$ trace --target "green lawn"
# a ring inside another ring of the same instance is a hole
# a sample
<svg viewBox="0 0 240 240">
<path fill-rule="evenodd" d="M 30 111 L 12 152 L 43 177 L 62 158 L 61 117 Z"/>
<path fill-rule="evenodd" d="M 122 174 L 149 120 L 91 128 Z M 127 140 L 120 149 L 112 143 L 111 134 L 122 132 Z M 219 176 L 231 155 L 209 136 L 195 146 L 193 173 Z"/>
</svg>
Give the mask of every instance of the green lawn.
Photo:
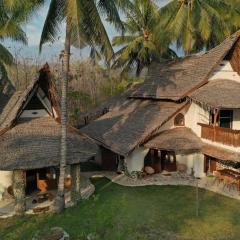
<svg viewBox="0 0 240 240">
<path fill-rule="evenodd" d="M 147 239 L 158 240 L 171 239 L 214 240 L 224 240 L 222 239 L 235 240 L 240 239 L 240 202 L 202 189 L 199 191 L 200 201 L 200 211 L 198 219 L 195 216 L 195 188 L 179 186 L 158 186 L 136 187 L 123 187 L 110 182 L 104 178 L 92 180 L 96 187 L 96 194 L 89 200 L 84 200 L 76 207 L 68 209 L 62 215 L 47 215 L 29 216 L 4 220 L 0 220 L 0 239 L 12 240 L 10 239 L 25 240 L 30 239 L 37 230 L 49 228 L 55 226 L 63 227 L 70 235 L 72 239 L 86 239 L 86 236 L 91 233 L 96 239 L 107 240 L 128 240 L 137 239 L 142 240 Z"/>
</svg>

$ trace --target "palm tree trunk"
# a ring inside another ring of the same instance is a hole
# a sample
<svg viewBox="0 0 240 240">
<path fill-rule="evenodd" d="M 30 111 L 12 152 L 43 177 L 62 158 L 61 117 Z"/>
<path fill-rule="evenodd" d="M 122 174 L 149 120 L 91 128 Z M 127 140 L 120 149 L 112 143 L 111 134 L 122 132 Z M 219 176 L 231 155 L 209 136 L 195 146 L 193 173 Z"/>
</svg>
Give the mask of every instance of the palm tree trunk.
<svg viewBox="0 0 240 240">
<path fill-rule="evenodd" d="M 74 205 L 79 201 L 81 197 L 80 186 L 80 164 L 75 164 L 77 165 L 71 165 L 71 176 L 72 180 L 71 193 L 71 200 Z"/>
<path fill-rule="evenodd" d="M 57 196 L 55 200 L 55 209 L 53 209 L 57 212 L 61 212 L 63 211 L 65 206 L 64 185 L 65 176 L 67 160 L 67 93 L 68 85 L 69 71 L 70 59 L 71 37 L 71 28 L 70 19 L 69 17 L 67 18 L 66 27 L 65 45 L 64 56 L 64 68 L 62 85 L 61 106 L 61 153 L 60 168 L 60 172 L 58 186 L 58 191 Z"/>
</svg>

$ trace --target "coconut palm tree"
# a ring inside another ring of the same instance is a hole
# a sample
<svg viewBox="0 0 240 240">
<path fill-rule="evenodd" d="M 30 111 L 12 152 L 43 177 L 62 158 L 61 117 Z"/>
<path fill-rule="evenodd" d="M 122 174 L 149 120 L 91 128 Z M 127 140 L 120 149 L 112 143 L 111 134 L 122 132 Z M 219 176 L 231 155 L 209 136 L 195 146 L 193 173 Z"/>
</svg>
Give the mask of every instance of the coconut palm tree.
<svg viewBox="0 0 240 240">
<path fill-rule="evenodd" d="M 64 209 L 65 200 L 64 199 L 64 183 L 66 163 L 67 143 L 67 94 L 69 74 L 70 52 L 71 45 L 79 47 L 82 39 L 87 40 L 88 44 L 97 48 L 104 54 L 106 60 L 109 60 L 113 54 L 113 50 L 109 39 L 100 16 L 100 14 L 107 17 L 109 22 L 114 24 L 117 29 L 123 31 L 123 27 L 118 10 L 121 9 L 123 10 L 130 5 L 130 1 L 126 0 L 87 0 L 51 0 L 48 12 L 43 29 L 40 42 L 40 51 L 44 43 L 55 40 L 57 36 L 60 24 L 65 20 L 66 26 L 64 56 L 64 74 L 62 83 L 61 106 L 61 149 L 60 172 L 58 188 L 58 192 L 55 203 L 55 211 L 60 212 Z"/>
<path fill-rule="evenodd" d="M 230 1 L 224 0 L 173 0 L 168 4 L 160 9 L 162 20 L 159 25 L 159 28 L 165 27 L 172 35 L 173 40 L 177 41 L 177 45 L 182 47 L 186 53 L 195 52 L 204 49 L 208 49 L 213 47 L 221 42 L 228 36 L 239 28 L 240 22 L 239 12 Z"/>
<path fill-rule="evenodd" d="M 123 73 L 127 72 L 132 68 L 136 68 L 136 76 L 139 76 L 141 72 L 144 67 L 149 65 L 153 60 L 158 61 L 165 58 L 172 58 L 177 56 L 169 47 L 170 41 L 169 36 L 162 27 L 160 30 L 156 28 L 160 20 L 160 16 L 159 14 L 158 7 L 154 1 L 144 0 L 133 0 L 133 6 L 126 14 L 126 19 L 123 23 L 126 31 L 126 35 L 118 36 L 114 37 L 112 42 L 113 46 L 122 47 L 119 51 L 115 53 L 113 67 L 121 67 L 123 72 Z"/>
<path fill-rule="evenodd" d="M 12 55 L 9 51 L 3 44 L 4 40 L 9 39 L 26 44 L 27 44 L 27 38 L 21 26 L 28 20 L 31 15 L 32 11 L 36 10 L 43 2 L 42 0 L 28 1 L 24 0 L 24 3 L 19 1 L 13 0 L 0 0 L 0 72 L 1 78 L 7 77 L 6 65 L 11 65 L 14 63 L 14 59 Z"/>
</svg>

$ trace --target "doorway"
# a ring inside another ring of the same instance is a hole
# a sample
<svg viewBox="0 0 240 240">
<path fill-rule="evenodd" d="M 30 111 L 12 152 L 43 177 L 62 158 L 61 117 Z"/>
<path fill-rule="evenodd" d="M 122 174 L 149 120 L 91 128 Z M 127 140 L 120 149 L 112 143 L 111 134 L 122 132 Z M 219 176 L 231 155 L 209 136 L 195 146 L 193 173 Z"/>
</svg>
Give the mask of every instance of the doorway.
<svg viewBox="0 0 240 240">
<path fill-rule="evenodd" d="M 169 172 L 175 172 L 177 170 L 176 157 L 175 152 L 171 151 L 161 151 L 161 165 L 163 170 L 165 170 Z"/>
</svg>

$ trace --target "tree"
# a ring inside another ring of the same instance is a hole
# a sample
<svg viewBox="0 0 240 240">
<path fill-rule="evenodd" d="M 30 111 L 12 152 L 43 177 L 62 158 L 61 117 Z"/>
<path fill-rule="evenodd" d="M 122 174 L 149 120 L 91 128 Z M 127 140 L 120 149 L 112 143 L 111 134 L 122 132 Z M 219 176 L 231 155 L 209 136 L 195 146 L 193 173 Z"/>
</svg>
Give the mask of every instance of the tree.
<svg viewBox="0 0 240 240">
<path fill-rule="evenodd" d="M 60 172 L 58 188 L 58 192 L 55 203 L 55 210 L 59 212 L 63 211 L 65 202 L 64 195 L 64 183 L 66 163 L 67 145 L 67 95 L 69 74 L 70 52 L 71 45 L 80 47 L 81 40 L 85 41 L 90 45 L 99 49 L 104 55 L 107 61 L 113 56 L 113 50 L 109 39 L 101 19 L 100 14 L 107 16 L 109 21 L 115 25 L 119 29 L 123 29 L 119 13 L 118 8 L 123 9 L 130 4 L 128 0 L 97 0 L 99 1 L 91 0 L 86 1 L 84 0 L 51 0 L 50 5 L 43 29 L 40 42 L 40 51 L 44 43 L 51 41 L 55 41 L 59 29 L 59 25 L 64 21 L 66 22 L 66 29 L 64 53 L 64 66 L 62 86 L 61 105 L 61 149 Z"/>
<path fill-rule="evenodd" d="M 128 72 L 132 68 L 136 68 L 136 76 L 139 76 L 143 68 L 148 65 L 154 60 L 158 61 L 165 58 L 172 58 L 177 56 L 169 47 L 170 41 L 167 34 L 162 27 L 160 30 L 156 28 L 160 20 L 160 16 L 158 11 L 158 7 L 153 1 L 145 0 L 133 0 L 133 6 L 126 14 L 126 19 L 124 22 L 124 26 L 126 30 L 126 34 L 121 36 L 114 37 L 112 42 L 113 46 L 117 46 L 122 48 L 114 55 L 115 59 L 113 65 L 115 67 L 121 67 L 123 70 L 123 72 Z"/>
<path fill-rule="evenodd" d="M 31 17 L 31 13 L 40 7 L 45 0 L 35 0 L 29 1 L 25 0 L 21 1 L 15 0 L 0 0 L 0 78 L 6 78 L 7 76 L 6 66 L 12 65 L 14 62 L 14 58 L 9 50 L 2 44 L 6 39 L 10 39 L 14 41 L 20 42 L 27 45 L 27 38 L 25 33 L 22 28 L 22 24 L 26 23 L 29 18 Z"/>
<path fill-rule="evenodd" d="M 228 0 L 174 0 L 160 9 L 161 17 L 162 20 L 159 25 L 159 29 L 164 28 L 170 33 L 172 34 L 172 39 L 177 42 L 177 46 L 183 48 L 186 54 L 199 51 L 205 49 L 209 49 L 215 46 L 221 42 L 240 27 L 240 20 L 239 9 L 237 9 L 233 2 L 234 0 L 226 1 Z"/>
</svg>

